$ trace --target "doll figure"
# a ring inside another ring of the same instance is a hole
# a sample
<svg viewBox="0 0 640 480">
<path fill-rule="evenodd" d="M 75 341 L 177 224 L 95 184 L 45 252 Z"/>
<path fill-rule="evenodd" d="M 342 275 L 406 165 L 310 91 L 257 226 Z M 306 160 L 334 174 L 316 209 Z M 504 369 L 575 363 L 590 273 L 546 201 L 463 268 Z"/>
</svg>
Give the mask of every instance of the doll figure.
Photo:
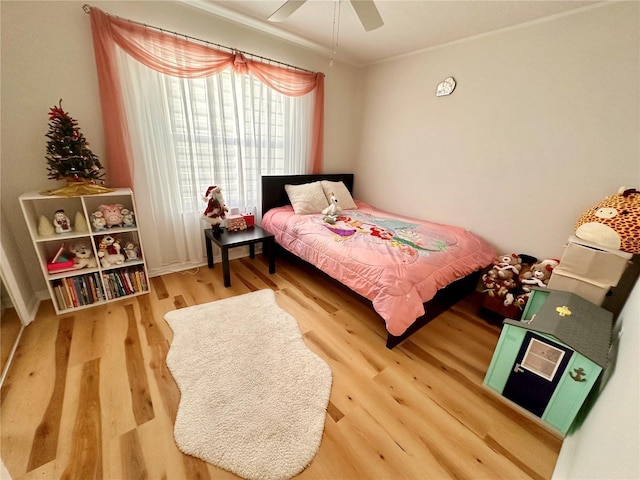
<svg viewBox="0 0 640 480">
<path fill-rule="evenodd" d="M 124 248 L 124 252 L 126 257 L 126 261 L 134 261 L 139 259 L 139 248 L 132 242 L 127 242 Z"/>
</svg>

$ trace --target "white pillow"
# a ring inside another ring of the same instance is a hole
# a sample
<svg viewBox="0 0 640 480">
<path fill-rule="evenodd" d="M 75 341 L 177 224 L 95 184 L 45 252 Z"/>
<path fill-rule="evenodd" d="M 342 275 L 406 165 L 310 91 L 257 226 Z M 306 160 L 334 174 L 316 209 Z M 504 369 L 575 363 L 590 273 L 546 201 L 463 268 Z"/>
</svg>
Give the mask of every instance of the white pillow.
<svg viewBox="0 0 640 480">
<path fill-rule="evenodd" d="M 321 213 L 329 204 L 321 184 L 319 181 L 298 185 L 285 184 L 285 189 L 295 213 L 301 215 L 308 214 Z"/>
<path fill-rule="evenodd" d="M 336 182 L 324 180 L 321 180 L 322 186 L 328 203 L 332 193 L 335 195 L 338 201 L 338 205 L 344 210 L 358 209 L 350 193 L 345 184 L 341 181 Z"/>
</svg>

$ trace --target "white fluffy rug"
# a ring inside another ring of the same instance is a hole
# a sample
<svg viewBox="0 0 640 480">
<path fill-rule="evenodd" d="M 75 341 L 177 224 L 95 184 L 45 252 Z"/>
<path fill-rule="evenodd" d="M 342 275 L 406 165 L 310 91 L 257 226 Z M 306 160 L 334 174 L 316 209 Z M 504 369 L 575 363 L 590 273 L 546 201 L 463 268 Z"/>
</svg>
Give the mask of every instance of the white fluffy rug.
<svg viewBox="0 0 640 480">
<path fill-rule="evenodd" d="M 181 396 L 173 435 L 180 450 L 248 479 L 271 480 L 291 478 L 308 466 L 320 446 L 331 387 L 332 375 L 329 366 L 305 345 L 295 319 L 278 306 L 272 289 L 255 292 L 170 312 L 164 315 L 174 334 L 166 362 L 178 385 Z"/>
</svg>

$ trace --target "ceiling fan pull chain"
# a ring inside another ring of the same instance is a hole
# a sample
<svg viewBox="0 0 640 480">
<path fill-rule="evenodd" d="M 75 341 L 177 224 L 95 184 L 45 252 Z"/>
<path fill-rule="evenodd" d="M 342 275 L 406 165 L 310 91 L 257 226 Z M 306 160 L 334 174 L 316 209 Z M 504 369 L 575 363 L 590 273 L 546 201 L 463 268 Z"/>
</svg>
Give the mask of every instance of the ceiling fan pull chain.
<svg viewBox="0 0 640 480">
<path fill-rule="evenodd" d="M 334 5 L 333 25 L 332 36 L 332 49 L 330 61 L 328 66 L 333 67 L 334 59 L 337 53 L 339 41 L 339 30 L 340 20 L 341 4 L 341 0 L 335 0 Z"/>
</svg>

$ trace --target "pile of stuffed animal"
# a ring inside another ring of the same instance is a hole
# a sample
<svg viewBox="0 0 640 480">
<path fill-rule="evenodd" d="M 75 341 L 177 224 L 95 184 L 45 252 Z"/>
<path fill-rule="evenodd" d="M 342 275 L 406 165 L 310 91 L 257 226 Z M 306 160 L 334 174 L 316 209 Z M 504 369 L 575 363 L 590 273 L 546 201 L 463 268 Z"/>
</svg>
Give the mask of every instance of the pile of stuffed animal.
<svg viewBox="0 0 640 480">
<path fill-rule="evenodd" d="M 621 187 L 617 194 L 609 196 L 582 214 L 575 225 L 575 236 L 610 250 L 617 250 L 633 254 L 640 254 L 640 190 L 633 188 Z M 539 262 L 528 255 L 506 254 L 497 258 L 489 271 L 483 275 L 484 292 L 489 296 L 500 298 L 505 308 L 514 305 L 522 309 L 529 298 L 532 287 L 547 287 L 551 275 L 560 262 L 555 259 L 546 259 Z M 561 266 L 557 272 L 561 271 Z"/>
<path fill-rule="evenodd" d="M 547 259 L 539 261 L 533 257 L 513 253 L 502 255 L 494 260 L 492 268 L 482 276 L 484 291 L 488 296 L 501 298 L 505 307 L 514 305 L 522 309 L 528 300 L 532 287 L 546 287 L 553 270 L 559 263 L 557 259 Z"/>
</svg>

